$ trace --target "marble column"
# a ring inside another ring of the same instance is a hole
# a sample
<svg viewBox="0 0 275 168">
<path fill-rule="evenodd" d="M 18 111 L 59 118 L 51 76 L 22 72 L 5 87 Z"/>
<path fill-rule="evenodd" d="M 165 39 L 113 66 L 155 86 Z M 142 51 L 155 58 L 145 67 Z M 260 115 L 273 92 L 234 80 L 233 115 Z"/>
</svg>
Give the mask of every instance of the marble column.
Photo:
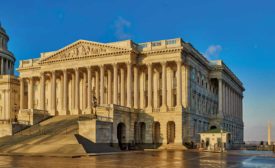
<svg viewBox="0 0 275 168">
<path fill-rule="evenodd" d="M 148 103 L 147 107 L 149 110 L 152 109 L 152 65 L 150 62 L 148 65 L 147 63 L 148 73 Z"/>
<path fill-rule="evenodd" d="M 22 78 L 20 78 L 20 111 L 24 109 L 24 79 Z"/>
<path fill-rule="evenodd" d="M 236 110 L 235 97 L 235 91 L 233 89 L 233 106 L 234 118 L 236 117 Z"/>
<path fill-rule="evenodd" d="M 44 72 L 41 72 L 40 77 L 40 108 L 41 110 L 45 110 L 45 76 Z"/>
<path fill-rule="evenodd" d="M 71 110 L 72 112 L 74 108 L 75 110 L 75 75 L 73 72 L 71 75 L 72 78 L 71 83 Z"/>
<path fill-rule="evenodd" d="M 114 84 L 113 88 L 114 86 L 113 90 L 114 94 L 113 95 L 113 104 L 116 104 L 117 106 L 118 102 L 118 70 L 117 63 L 114 63 L 113 66 L 114 82 L 113 84 Z"/>
<path fill-rule="evenodd" d="M 182 108 L 182 92 L 181 77 L 182 79 L 181 70 L 181 61 L 177 61 L 177 107 Z"/>
<path fill-rule="evenodd" d="M 127 63 L 127 107 L 132 107 L 132 67 L 131 63 Z"/>
<path fill-rule="evenodd" d="M 229 86 L 228 91 L 228 116 L 231 117 L 232 115 L 231 106 L 232 108 L 231 99 L 231 89 Z"/>
<path fill-rule="evenodd" d="M 5 69 L 4 58 L 1 58 L 1 75 L 4 75 L 5 74 L 4 67 Z"/>
<path fill-rule="evenodd" d="M 238 95 L 238 117 L 240 120 L 241 116 L 241 103 L 240 105 L 241 101 L 241 97 L 242 96 Z"/>
<path fill-rule="evenodd" d="M 54 71 L 52 71 L 51 87 L 51 92 L 52 90 L 51 96 L 52 106 L 52 110 L 53 112 L 51 113 L 55 114 L 56 112 L 56 72 Z"/>
<path fill-rule="evenodd" d="M 174 107 L 176 100 L 174 100 L 173 91 L 174 82 L 174 78 L 173 76 L 174 72 L 172 68 L 170 67 L 169 67 L 167 75 L 167 101 L 168 107 Z"/>
<path fill-rule="evenodd" d="M 75 68 L 75 114 L 79 114 L 80 104 L 79 104 L 80 102 L 79 97 L 80 99 L 79 94 L 79 82 L 80 84 L 79 79 L 79 68 Z"/>
<path fill-rule="evenodd" d="M 6 62 L 6 71 L 8 75 L 10 73 L 9 68 L 10 61 L 8 59 Z"/>
<path fill-rule="evenodd" d="M 86 92 L 88 92 L 87 103 L 87 108 L 90 112 L 92 108 L 92 76 L 91 78 L 92 72 L 90 65 L 88 68 L 87 66 L 87 72 L 88 78 L 87 76 L 88 84 L 88 88 L 87 86 L 88 91 Z"/>
<path fill-rule="evenodd" d="M 60 106 L 59 110 L 63 112 L 62 110 L 65 108 L 63 108 L 64 96 L 64 75 L 60 75 L 60 85 L 59 94 L 60 98 L 59 102 Z"/>
<path fill-rule="evenodd" d="M 233 106 L 234 118 L 236 117 L 236 94 L 234 90 L 233 91 Z"/>
<path fill-rule="evenodd" d="M 83 86 L 82 91 L 83 91 L 82 96 L 83 99 L 81 100 L 83 101 L 82 104 L 82 111 L 86 109 L 87 105 L 87 76 L 86 72 L 83 72 L 83 83 L 82 88 Z"/>
<path fill-rule="evenodd" d="M 9 70 L 8 65 L 9 61 L 10 60 L 6 59 L 5 68 L 5 73 L 8 74 L 9 74 Z"/>
<path fill-rule="evenodd" d="M 222 90 L 223 86 L 222 88 L 223 83 L 222 79 L 218 79 L 218 88 L 219 86 L 218 90 L 219 88 L 218 93 L 218 101 L 219 99 L 218 104 L 218 112 L 220 117 L 223 117 L 222 112 L 222 104 L 223 106 L 222 102 L 223 98 L 222 99 L 223 93 L 222 94 L 223 91 Z"/>
<path fill-rule="evenodd" d="M 159 77 L 159 71 L 158 73 L 157 69 L 154 70 L 153 79 L 153 107 L 155 108 L 159 108 L 159 95 L 158 91 L 159 79 L 158 81 Z"/>
<path fill-rule="evenodd" d="M 97 69 L 95 72 L 95 96 L 97 99 L 99 105 L 100 88 L 99 76 L 99 72 Z"/>
<path fill-rule="evenodd" d="M 236 90 L 235 93 L 235 106 L 236 114 L 236 118 L 238 118 L 238 94 Z"/>
<path fill-rule="evenodd" d="M 63 92 L 64 96 L 63 94 L 63 106 L 64 114 L 67 114 L 68 112 L 68 78 L 67 69 L 64 69 L 63 72 L 63 83 L 64 81 L 63 87 L 64 91 Z"/>
<path fill-rule="evenodd" d="M 120 72 L 120 87 L 121 85 L 120 92 L 121 92 L 120 95 L 121 100 L 120 101 L 120 105 L 123 106 L 125 105 L 125 72 L 123 67 L 121 67 Z"/>
<path fill-rule="evenodd" d="M 167 88 L 166 84 L 167 86 L 166 71 L 166 62 L 163 62 L 161 63 L 162 67 L 162 108 L 161 106 L 162 111 L 165 111 L 163 112 L 167 111 Z"/>
<path fill-rule="evenodd" d="M 134 68 L 134 108 L 137 109 L 139 108 L 139 104 L 138 89 L 138 83 L 139 85 L 138 77 L 138 69 L 137 64 Z"/>
<path fill-rule="evenodd" d="M 139 96 L 140 94 L 139 99 L 139 107 L 143 109 L 145 108 L 145 73 L 144 69 L 146 69 L 142 67 L 140 70 L 139 83 L 140 88 L 139 91 Z"/>
<path fill-rule="evenodd" d="M 29 78 L 28 89 L 28 109 L 32 109 L 33 107 L 33 78 L 31 77 Z"/>
<path fill-rule="evenodd" d="M 12 121 L 13 118 L 11 117 L 13 117 L 11 113 L 12 113 L 11 105 L 11 101 L 9 101 L 6 103 L 7 111 L 6 109 L 7 114 L 6 119 Z M 7 89 L 6 92 L 7 100 L 11 100 L 11 96 L 12 90 L 11 89 Z"/>
<path fill-rule="evenodd" d="M 110 69 L 108 69 L 107 72 L 107 79 L 108 77 L 107 81 L 108 79 L 107 83 L 108 81 L 107 86 L 107 103 L 110 104 L 112 103 L 112 73 Z"/>
<path fill-rule="evenodd" d="M 104 65 L 100 65 L 100 104 L 104 104 Z"/>
<path fill-rule="evenodd" d="M 226 107 L 225 112 L 226 116 L 230 116 L 229 107 L 230 109 L 229 98 L 230 100 L 229 94 L 230 90 L 230 86 L 228 85 L 226 85 L 225 90 L 225 109 Z"/>
<path fill-rule="evenodd" d="M 11 68 L 11 75 L 14 75 L 14 63 L 10 64 L 12 65 Z"/>
</svg>

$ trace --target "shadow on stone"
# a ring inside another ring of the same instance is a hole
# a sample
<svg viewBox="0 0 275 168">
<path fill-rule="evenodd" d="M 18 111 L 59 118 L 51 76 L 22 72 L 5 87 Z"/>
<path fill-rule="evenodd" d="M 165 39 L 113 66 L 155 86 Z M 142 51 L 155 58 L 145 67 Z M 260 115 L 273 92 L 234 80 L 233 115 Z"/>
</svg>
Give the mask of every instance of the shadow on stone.
<svg viewBox="0 0 275 168">
<path fill-rule="evenodd" d="M 89 153 L 98 153 L 113 152 L 117 152 L 122 151 L 117 148 L 111 147 L 110 144 L 96 143 L 95 143 L 84 137 L 78 134 L 75 135 L 75 136 L 79 144 L 81 144 L 86 152 Z"/>
</svg>

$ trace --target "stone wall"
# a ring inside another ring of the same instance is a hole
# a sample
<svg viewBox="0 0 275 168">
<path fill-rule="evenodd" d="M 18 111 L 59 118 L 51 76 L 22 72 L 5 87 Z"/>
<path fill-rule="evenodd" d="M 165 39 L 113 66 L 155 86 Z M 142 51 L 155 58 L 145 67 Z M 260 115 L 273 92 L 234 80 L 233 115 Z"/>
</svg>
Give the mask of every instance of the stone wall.
<svg viewBox="0 0 275 168">
<path fill-rule="evenodd" d="M 94 143 L 99 143 L 110 144 L 112 141 L 112 123 L 110 122 L 105 121 L 101 121 L 94 119 L 92 120 L 80 121 L 78 122 L 79 126 L 79 134 Z"/>
<path fill-rule="evenodd" d="M 18 119 L 19 123 L 27 125 L 33 125 L 38 123 L 49 117 L 49 114 L 45 111 L 33 109 L 24 109 L 26 110 L 21 110 L 18 116 Z"/>
<path fill-rule="evenodd" d="M 0 124 L 0 137 L 7 136 L 8 135 L 12 135 L 12 125 L 8 123 L 4 123 Z"/>
</svg>

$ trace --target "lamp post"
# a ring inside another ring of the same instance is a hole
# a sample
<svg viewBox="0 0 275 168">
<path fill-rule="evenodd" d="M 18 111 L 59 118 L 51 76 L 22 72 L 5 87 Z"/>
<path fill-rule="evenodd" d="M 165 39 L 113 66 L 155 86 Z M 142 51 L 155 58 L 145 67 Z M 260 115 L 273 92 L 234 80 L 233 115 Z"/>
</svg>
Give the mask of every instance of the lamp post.
<svg viewBox="0 0 275 168">
<path fill-rule="evenodd" d="M 97 99 L 94 95 L 93 97 L 93 101 L 92 99 L 93 103 L 93 107 L 95 108 L 95 117 L 97 120 L 97 114 L 96 110 L 97 104 Z"/>
</svg>

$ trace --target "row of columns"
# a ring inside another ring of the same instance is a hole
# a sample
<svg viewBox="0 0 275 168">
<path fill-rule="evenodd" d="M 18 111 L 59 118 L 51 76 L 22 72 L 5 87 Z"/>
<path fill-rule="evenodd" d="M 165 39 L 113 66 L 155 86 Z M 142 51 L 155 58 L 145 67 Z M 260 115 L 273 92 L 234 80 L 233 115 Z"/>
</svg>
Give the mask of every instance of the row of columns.
<svg viewBox="0 0 275 168">
<path fill-rule="evenodd" d="M 223 81 L 220 78 L 218 82 L 219 88 L 219 113 L 222 114 L 227 117 L 232 117 L 240 119 L 242 119 L 242 95 L 241 95 L 231 87 Z"/>
<path fill-rule="evenodd" d="M 120 105 L 130 107 L 139 108 L 139 96 L 142 96 L 139 91 L 139 67 L 135 66 L 130 63 L 126 63 L 126 67 L 127 75 L 124 68 L 119 68 L 118 63 L 112 64 L 112 69 L 108 68 L 106 69 L 106 66 L 102 65 L 99 66 L 99 70 L 94 71 L 95 82 L 94 83 L 95 89 L 93 93 L 99 101 L 99 104 L 103 104 L 105 99 L 104 100 L 105 93 L 104 89 L 105 85 L 104 74 L 105 76 L 105 69 L 107 70 L 107 98 L 105 103 L 110 104 L 118 104 L 118 83 L 120 82 Z M 85 85 L 83 88 L 83 93 L 87 94 L 87 96 L 83 96 L 83 102 L 86 103 L 87 101 L 87 106 L 83 105 L 88 109 L 92 109 L 92 73 L 94 69 L 90 66 L 88 66 L 83 73 L 83 81 Z M 72 75 L 72 98 L 72 102 L 73 106 L 77 113 L 79 113 L 80 99 L 79 97 L 80 69 L 76 67 L 73 71 L 74 75 Z M 153 90 L 155 94 L 158 91 L 154 83 L 154 90 L 153 87 L 153 75 L 152 71 L 153 67 L 152 63 L 147 64 L 148 81 L 147 92 L 148 90 L 147 99 L 147 107 L 150 111 L 153 107 L 152 105 L 153 99 Z M 66 113 L 68 110 L 68 70 L 62 70 L 63 75 L 61 79 L 62 87 L 62 108 Z M 164 111 L 167 110 L 167 86 L 166 69 L 167 65 L 166 61 L 161 63 L 162 69 L 162 83 L 161 87 L 162 91 L 162 105 L 161 107 Z M 177 68 L 176 78 L 177 82 L 176 89 L 177 96 L 176 98 L 177 106 L 180 107 L 182 106 L 182 100 L 181 65 L 181 61 L 176 62 Z M 49 72 L 51 76 L 51 110 L 56 111 L 56 71 Z M 45 110 L 45 72 L 42 72 L 40 76 L 40 103 L 39 107 L 41 110 Z M 28 109 L 33 109 L 33 79 L 31 76 L 28 83 Z M 20 107 L 23 108 L 24 98 L 24 79 L 21 79 L 20 86 Z M 118 70 L 120 70 L 120 81 L 118 77 Z M 125 84 L 125 74 L 126 76 L 126 87 Z M 125 97 L 125 89 L 126 91 L 126 100 Z M 133 98 L 132 95 L 132 89 L 133 91 Z M 113 69 L 113 77 L 112 75 L 112 71 Z M 143 98 L 146 99 L 145 95 Z"/>
<path fill-rule="evenodd" d="M 8 75 L 13 75 L 14 73 L 14 65 L 13 61 L 10 60 L 2 57 L 0 59 L 0 74 L 2 75 L 6 75 L 10 74 Z"/>
</svg>

